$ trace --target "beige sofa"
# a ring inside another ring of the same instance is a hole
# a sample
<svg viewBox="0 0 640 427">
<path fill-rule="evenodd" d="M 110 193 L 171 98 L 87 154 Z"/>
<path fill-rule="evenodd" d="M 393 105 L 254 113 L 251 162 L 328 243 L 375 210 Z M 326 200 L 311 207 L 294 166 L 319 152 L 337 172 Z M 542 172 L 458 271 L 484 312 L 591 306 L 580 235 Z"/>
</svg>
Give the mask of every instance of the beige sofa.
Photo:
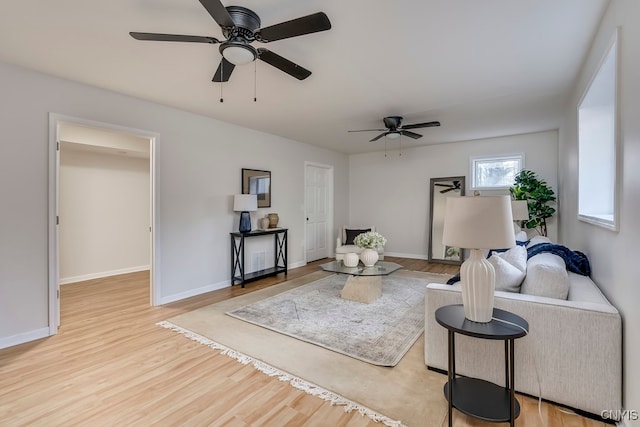
<svg viewBox="0 0 640 427">
<path fill-rule="evenodd" d="M 343 260 L 345 254 L 353 252 L 358 254 L 364 250 L 348 241 L 353 239 L 359 232 L 372 231 L 376 231 L 375 226 L 355 226 L 345 225 L 340 228 L 336 241 L 335 258 L 337 260 Z M 384 247 L 377 250 L 380 260 L 384 260 Z"/>
<path fill-rule="evenodd" d="M 515 386 L 518 391 L 600 416 L 602 410 L 622 409 L 622 328 L 620 313 L 606 298 L 590 278 L 569 272 L 569 290 L 567 300 L 509 292 L 495 291 L 495 307 L 518 314 L 529 322 L 529 335 L 515 341 Z M 456 334 L 456 372 L 462 375 L 484 379 L 499 384 L 504 384 L 504 346 L 502 341 L 491 341 L 468 337 Z M 428 367 L 447 371 L 447 331 L 436 322 L 434 313 L 440 306 L 462 303 L 460 283 L 452 285 L 432 284 L 427 285 L 425 304 L 425 362 Z"/>
</svg>

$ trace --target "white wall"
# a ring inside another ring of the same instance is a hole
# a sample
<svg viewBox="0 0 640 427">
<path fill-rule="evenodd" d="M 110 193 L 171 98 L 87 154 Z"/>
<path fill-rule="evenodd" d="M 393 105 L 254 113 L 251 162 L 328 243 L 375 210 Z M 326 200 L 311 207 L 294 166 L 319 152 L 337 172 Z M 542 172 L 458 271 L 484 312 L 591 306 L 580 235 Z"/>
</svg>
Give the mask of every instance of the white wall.
<svg viewBox="0 0 640 427">
<path fill-rule="evenodd" d="M 275 136 L 228 124 L 201 116 L 73 82 L 47 76 L 14 66 L 0 63 L 0 79 L 3 88 L 0 100 L 0 128 L 3 132 L 0 147 L 0 331 L 0 348 L 48 335 L 48 116 L 50 112 L 73 117 L 153 132 L 159 134 L 157 142 L 157 292 L 161 301 L 167 302 L 228 285 L 230 275 L 229 232 L 237 228 L 238 215 L 232 211 L 233 194 L 240 193 L 240 168 L 272 170 L 272 207 L 256 213 L 254 219 L 270 211 L 279 213 L 281 225 L 289 228 L 289 264 L 295 266 L 304 264 L 304 162 L 308 161 L 335 166 L 335 224 L 347 221 L 348 158 L 344 155 Z"/>
<path fill-rule="evenodd" d="M 640 169 L 637 164 L 640 157 L 640 80 L 640 27 L 637 20 L 640 15 L 640 3 L 636 0 L 616 0 L 611 2 L 601 24 L 570 101 L 565 111 L 564 122 L 560 131 L 559 145 L 560 179 L 562 215 L 560 219 L 561 238 L 568 246 L 586 252 L 591 262 L 593 279 L 622 314 L 623 322 L 623 405 L 630 410 L 640 410 L 640 366 L 637 362 L 640 356 L 640 311 L 637 306 L 640 301 L 640 287 L 637 273 L 633 265 L 637 256 L 640 239 L 640 230 L 637 219 L 640 211 Z M 620 223 L 619 232 L 614 232 L 577 220 L 578 180 L 577 105 L 592 76 L 617 26 L 620 27 L 619 49 L 620 143 L 621 152 L 620 161 L 621 183 L 620 196 Z M 627 421 L 628 425 L 640 425 L 640 421 Z"/>
<path fill-rule="evenodd" d="M 350 191 L 350 224 L 372 224 L 388 239 L 384 254 L 427 259 L 429 220 L 429 184 L 432 177 L 466 176 L 467 194 L 469 194 L 469 160 L 471 156 L 498 155 L 525 153 L 525 167 L 534 171 L 557 192 L 557 160 L 558 132 L 554 131 L 427 146 L 409 149 L 403 148 L 401 157 L 398 151 L 388 152 L 386 158 L 382 152 L 354 155 L 349 157 Z M 548 221 L 550 238 L 555 240 L 557 236 L 556 220 L 555 216 Z M 509 194 L 507 190 L 493 193 Z"/>
<path fill-rule="evenodd" d="M 59 236 L 59 276 L 61 284 L 135 271 L 148 269 L 150 262 L 150 170 L 149 159 L 107 154 L 73 148 L 62 142 L 60 151 Z"/>
</svg>

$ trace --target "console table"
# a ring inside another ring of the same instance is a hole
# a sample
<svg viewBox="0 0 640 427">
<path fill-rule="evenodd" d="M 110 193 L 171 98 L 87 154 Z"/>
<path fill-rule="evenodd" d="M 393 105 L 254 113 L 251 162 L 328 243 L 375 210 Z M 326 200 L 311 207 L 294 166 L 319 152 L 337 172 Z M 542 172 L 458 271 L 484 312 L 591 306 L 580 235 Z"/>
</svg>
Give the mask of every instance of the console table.
<svg viewBox="0 0 640 427">
<path fill-rule="evenodd" d="M 255 230 L 244 233 L 238 232 L 234 232 L 230 233 L 231 264 L 231 286 L 239 281 L 244 289 L 245 283 L 262 277 L 276 275 L 283 271 L 287 276 L 287 237 L 288 229 L 282 228 L 275 228 L 277 229 Z M 264 235 L 273 235 L 274 239 L 274 266 L 270 268 L 249 273 L 245 273 L 245 239 Z"/>
<path fill-rule="evenodd" d="M 463 305 L 447 305 L 436 310 L 435 315 L 436 321 L 448 330 L 448 380 L 443 390 L 448 401 L 448 426 L 452 426 L 452 407 L 470 416 L 492 422 L 509 422 L 513 427 L 520 411 L 519 403 L 515 397 L 514 370 L 514 340 L 524 336 L 528 333 L 529 323 L 519 316 L 504 310 L 493 308 L 493 320 L 487 323 L 480 323 L 471 321 L 465 318 Z M 505 351 L 505 388 L 490 382 L 474 378 L 460 377 L 456 379 L 455 366 L 455 333 L 461 334 L 477 338 L 504 341 Z"/>
</svg>

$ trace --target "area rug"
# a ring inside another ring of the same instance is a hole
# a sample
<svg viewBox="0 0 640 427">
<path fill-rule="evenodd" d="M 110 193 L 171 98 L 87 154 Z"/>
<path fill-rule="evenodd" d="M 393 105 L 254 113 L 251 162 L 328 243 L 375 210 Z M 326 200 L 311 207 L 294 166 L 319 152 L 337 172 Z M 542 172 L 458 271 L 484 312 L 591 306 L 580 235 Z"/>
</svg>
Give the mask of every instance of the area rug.
<svg viewBox="0 0 640 427">
<path fill-rule="evenodd" d="M 240 319 L 329 349 L 379 366 L 395 366 L 418 338 L 424 329 L 424 298 L 427 282 L 420 278 L 394 274 L 382 277 L 383 292 L 381 297 L 369 304 L 342 299 L 340 293 L 345 284 L 345 275 L 336 274 L 225 313 Z"/>
<path fill-rule="evenodd" d="M 442 390 L 447 376 L 426 369 L 424 362 L 424 339 L 422 334 L 395 367 L 377 366 L 331 350 L 229 316 L 225 313 L 328 276 L 327 272 L 316 272 L 306 276 L 180 315 L 164 321 L 160 325 L 183 334 L 187 337 L 209 346 L 245 364 L 251 364 L 262 372 L 288 382 L 295 387 L 339 405 L 344 405 L 346 411 L 356 410 L 364 415 L 390 426 L 430 426 L 441 425 L 447 412 L 447 404 Z M 402 270 L 393 274 L 409 278 L 420 278 L 426 283 L 436 282 L 443 283 L 451 276 Z"/>
</svg>

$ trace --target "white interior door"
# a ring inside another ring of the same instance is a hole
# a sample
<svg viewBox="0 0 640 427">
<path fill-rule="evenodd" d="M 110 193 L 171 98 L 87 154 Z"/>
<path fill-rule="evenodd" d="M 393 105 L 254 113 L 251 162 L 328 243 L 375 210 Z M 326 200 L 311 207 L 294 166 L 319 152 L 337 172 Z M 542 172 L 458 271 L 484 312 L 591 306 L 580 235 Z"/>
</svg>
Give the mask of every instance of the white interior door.
<svg viewBox="0 0 640 427">
<path fill-rule="evenodd" d="M 307 163 L 305 183 L 306 191 L 305 204 L 306 226 L 306 260 L 309 262 L 328 257 L 330 256 L 330 250 L 329 241 L 331 241 L 329 234 L 331 229 L 331 222 L 333 215 L 332 209 L 333 187 L 332 168 L 328 166 L 319 165 Z"/>
</svg>

